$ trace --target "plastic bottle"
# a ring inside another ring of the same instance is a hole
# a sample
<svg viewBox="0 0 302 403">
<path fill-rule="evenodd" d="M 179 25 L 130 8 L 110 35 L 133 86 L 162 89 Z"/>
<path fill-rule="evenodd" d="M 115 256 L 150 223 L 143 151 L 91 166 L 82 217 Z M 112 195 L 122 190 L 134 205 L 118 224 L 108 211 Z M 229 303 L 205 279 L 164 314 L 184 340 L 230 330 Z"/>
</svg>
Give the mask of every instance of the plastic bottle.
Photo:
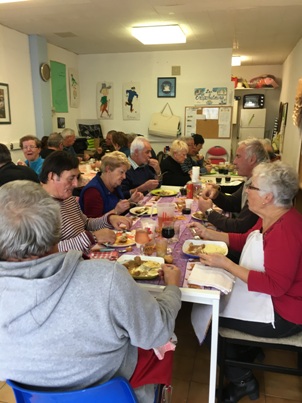
<svg viewBox="0 0 302 403">
<path fill-rule="evenodd" d="M 188 181 L 190 182 L 187 182 L 186 186 L 187 192 L 187 198 L 189 199 L 193 199 L 193 196 L 194 186 L 192 181 Z"/>
</svg>

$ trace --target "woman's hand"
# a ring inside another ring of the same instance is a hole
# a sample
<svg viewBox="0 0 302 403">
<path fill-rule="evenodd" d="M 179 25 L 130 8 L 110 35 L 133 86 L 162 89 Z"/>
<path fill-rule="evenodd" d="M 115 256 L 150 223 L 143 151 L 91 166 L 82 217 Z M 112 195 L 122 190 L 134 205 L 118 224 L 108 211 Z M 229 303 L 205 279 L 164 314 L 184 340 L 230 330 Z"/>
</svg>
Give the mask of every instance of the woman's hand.
<svg viewBox="0 0 302 403">
<path fill-rule="evenodd" d="M 205 265 L 208 266 L 220 268 L 227 269 L 229 261 L 230 263 L 231 261 L 226 256 L 216 253 L 212 253 L 214 254 L 203 254 L 199 255 L 200 259 L 200 262 Z"/>
<path fill-rule="evenodd" d="M 130 217 L 126 217 L 117 215 L 110 215 L 108 219 L 109 219 L 110 224 L 117 230 L 125 229 L 128 230 L 131 228 L 132 224 L 132 220 Z"/>
<path fill-rule="evenodd" d="M 203 225 L 201 223 L 193 222 L 189 224 L 188 225 L 189 228 L 194 228 L 196 232 L 197 235 L 204 239 L 207 239 L 207 228 Z"/>
<path fill-rule="evenodd" d="M 203 191 L 201 195 L 204 199 L 210 199 L 214 200 L 217 196 L 219 192 L 219 189 L 220 187 L 214 184 L 207 184 L 206 188 Z"/>
<path fill-rule="evenodd" d="M 131 202 L 136 203 L 144 198 L 144 195 L 140 192 L 137 191 L 137 188 L 132 194 L 129 200 L 130 204 Z"/>
<path fill-rule="evenodd" d="M 106 243 L 110 244 L 114 244 L 116 239 L 116 235 L 114 231 L 109 229 L 108 229 L 104 228 L 106 229 L 101 229 L 93 232 L 93 233 L 97 240 L 98 244 Z"/>
<path fill-rule="evenodd" d="M 129 200 L 125 199 L 121 199 L 116 205 L 114 210 L 117 215 L 118 213 L 118 215 L 122 213 L 130 208 L 130 204 Z"/>
</svg>

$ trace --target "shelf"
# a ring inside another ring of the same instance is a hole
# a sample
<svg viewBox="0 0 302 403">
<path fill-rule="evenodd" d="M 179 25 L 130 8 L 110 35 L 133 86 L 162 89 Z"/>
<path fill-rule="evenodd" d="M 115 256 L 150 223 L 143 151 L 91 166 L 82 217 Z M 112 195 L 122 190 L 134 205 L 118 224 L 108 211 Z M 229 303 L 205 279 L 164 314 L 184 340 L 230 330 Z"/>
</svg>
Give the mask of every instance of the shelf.
<svg viewBox="0 0 302 403">
<path fill-rule="evenodd" d="M 281 87 L 276 88 L 264 87 L 262 88 L 235 88 L 235 91 L 256 91 L 271 90 L 276 90 L 280 88 Z"/>
</svg>

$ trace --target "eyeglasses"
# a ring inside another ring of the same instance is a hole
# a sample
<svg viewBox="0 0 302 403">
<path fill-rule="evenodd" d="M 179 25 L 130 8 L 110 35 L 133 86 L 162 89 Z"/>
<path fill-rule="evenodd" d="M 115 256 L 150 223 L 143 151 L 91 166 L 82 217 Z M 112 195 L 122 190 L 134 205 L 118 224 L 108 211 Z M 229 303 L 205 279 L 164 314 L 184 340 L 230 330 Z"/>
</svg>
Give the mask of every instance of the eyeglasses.
<svg viewBox="0 0 302 403">
<path fill-rule="evenodd" d="M 247 184 L 247 189 L 252 190 L 261 191 L 263 190 L 250 184 L 248 186 Z"/>
<path fill-rule="evenodd" d="M 24 149 L 28 149 L 32 150 L 37 148 L 39 147 L 31 145 L 29 146 L 24 146 L 22 147 L 23 151 Z"/>
</svg>

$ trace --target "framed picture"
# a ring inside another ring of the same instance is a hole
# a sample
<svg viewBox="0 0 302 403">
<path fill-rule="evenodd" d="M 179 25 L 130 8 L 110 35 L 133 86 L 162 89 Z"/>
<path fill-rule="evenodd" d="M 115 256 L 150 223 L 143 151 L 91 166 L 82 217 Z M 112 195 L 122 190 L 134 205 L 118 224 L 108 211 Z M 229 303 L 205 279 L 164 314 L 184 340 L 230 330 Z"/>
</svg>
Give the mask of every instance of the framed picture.
<svg viewBox="0 0 302 403">
<path fill-rule="evenodd" d="M 9 89 L 8 84 L 0 83 L 0 124 L 11 124 L 10 104 L 9 99 Z"/>
<path fill-rule="evenodd" d="M 172 77 L 160 77 L 156 80 L 158 80 L 157 87 L 157 97 L 163 98 L 167 98 L 176 97 L 176 78 Z"/>
</svg>

